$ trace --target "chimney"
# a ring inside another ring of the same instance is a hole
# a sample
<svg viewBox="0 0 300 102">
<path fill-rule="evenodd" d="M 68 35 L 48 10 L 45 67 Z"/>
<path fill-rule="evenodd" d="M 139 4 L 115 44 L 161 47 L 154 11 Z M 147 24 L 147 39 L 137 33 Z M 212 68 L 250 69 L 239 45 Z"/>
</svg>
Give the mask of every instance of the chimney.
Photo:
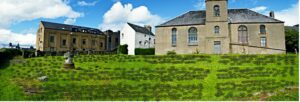
<svg viewBox="0 0 300 102">
<path fill-rule="evenodd" d="M 152 29 L 150 25 L 146 25 L 143 27 L 147 29 L 151 32 L 153 31 L 150 29 Z"/>
<path fill-rule="evenodd" d="M 269 15 L 271 18 L 275 18 L 275 16 L 274 11 L 271 11 Z"/>
</svg>

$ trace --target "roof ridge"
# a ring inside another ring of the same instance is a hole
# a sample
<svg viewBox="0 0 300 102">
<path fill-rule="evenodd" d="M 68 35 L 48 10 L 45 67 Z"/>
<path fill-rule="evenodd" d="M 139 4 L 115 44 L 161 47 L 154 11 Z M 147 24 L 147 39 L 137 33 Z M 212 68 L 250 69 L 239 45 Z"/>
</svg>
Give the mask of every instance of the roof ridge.
<svg viewBox="0 0 300 102">
<path fill-rule="evenodd" d="M 49 23 L 61 25 L 69 26 L 83 28 L 94 29 L 101 30 L 97 28 L 83 26 L 75 25 L 67 24 L 54 22 L 44 21 L 41 20 L 40 22 L 44 23 L 42 22 L 47 23 Z"/>
</svg>

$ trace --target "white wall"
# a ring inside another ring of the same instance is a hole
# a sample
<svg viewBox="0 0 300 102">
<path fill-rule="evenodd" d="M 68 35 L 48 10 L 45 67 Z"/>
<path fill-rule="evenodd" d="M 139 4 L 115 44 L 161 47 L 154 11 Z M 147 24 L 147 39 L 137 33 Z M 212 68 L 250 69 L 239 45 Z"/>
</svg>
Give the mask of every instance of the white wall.
<svg viewBox="0 0 300 102">
<path fill-rule="evenodd" d="M 135 44 L 136 48 L 154 48 L 154 41 L 155 37 L 151 35 L 141 33 L 137 32 L 135 38 L 136 36 L 135 40 L 136 38 Z M 150 43 L 149 45 L 149 38 L 151 38 Z M 142 43 L 141 44 L 139 43 L 141 40 Z M 146 42 L 148 43 L 145 43 Z"/>
<path fill-rule="evenodd" d="M 135 31 L 127 24 L 126 24 L 121 31 L 120 36 L 120 41 L 121 45 L 127 44 L 128 46 L 128 54 L 130 55 L 134 55 L 135 43 Z"/>
<path fill-rule="evenodd" d="M 155 47 L 154 42 L 155 36 L 150 35 L 137 32 L 136 32 L 127 24 L 126 24 L 121 31 L 120 35 L 120 39 L 121 45 L 127 44 L 128 46 L 128 54 L 131 55 L 135 55 L 135 48 L 153 48 Z M 149 46 L 149 38 L 151 38 L 150 44 Z M 145 41 L 147 41 L 148 43 L 145 44 Z M 140 44 L 139 42 L 141 41 L 142 43 Z"/>
</svg>

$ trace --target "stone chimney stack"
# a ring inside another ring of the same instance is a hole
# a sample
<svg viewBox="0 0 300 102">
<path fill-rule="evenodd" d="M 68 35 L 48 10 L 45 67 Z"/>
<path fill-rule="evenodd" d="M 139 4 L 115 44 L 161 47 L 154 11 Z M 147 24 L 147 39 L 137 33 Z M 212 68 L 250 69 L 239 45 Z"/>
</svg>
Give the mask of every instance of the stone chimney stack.
<svg viewBox="0 0 300 102">
<path fill-rule="evenodd" d="M 145 25 L 144 27 L 150 31 L 151 33 L 152 31 L 152 27 L 149 25 Z"/>
<path fill-rule="evenodd" d="M 271 18 L 275 18 L 275 16 L 274 11 L 271 11 L 269 15 Z"/>
</svg>

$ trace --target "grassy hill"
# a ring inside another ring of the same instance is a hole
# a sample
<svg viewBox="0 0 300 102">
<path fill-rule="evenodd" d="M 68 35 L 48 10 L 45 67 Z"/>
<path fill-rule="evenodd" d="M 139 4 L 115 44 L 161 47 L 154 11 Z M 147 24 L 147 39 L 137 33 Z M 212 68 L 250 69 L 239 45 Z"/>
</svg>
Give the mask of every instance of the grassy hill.
<svg viewBox="0 0 300 102">
<path fill-rule="evenodd" d="M 11 60 L 9 66 L 4 69 L 0 68 L 0 100 L 137 100 L 141 101 L 146 100 L 235 100 L 291 100 L 295 101 L 298 100 L 299 68 L 297 55 L 203 55 L 187 55 L 165 56 L 138 56 L 116 55 L 82 55 L 74 58 L 76 68 L 73 70 L 67 70 L 62 68 L 64 60 L 62 56 L 52 57 L 40 57 L 27 59 L 17 58 Z M 48 76 L 48 81 L 39 81 L 38 78 L 42 76 Z"/>
</svg>

